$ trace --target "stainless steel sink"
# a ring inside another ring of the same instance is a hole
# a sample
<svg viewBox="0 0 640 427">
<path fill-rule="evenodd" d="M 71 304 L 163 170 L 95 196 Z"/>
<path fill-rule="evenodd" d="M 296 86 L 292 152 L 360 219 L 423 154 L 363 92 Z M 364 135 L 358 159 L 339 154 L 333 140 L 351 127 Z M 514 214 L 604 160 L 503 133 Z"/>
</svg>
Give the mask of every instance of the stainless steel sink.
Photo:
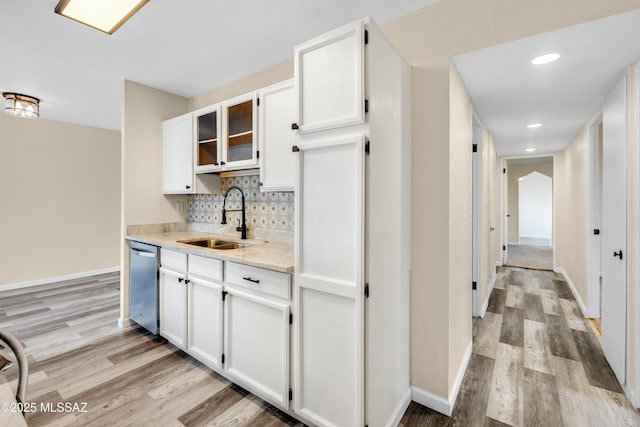
<svg viewBox="0 0 640 427">
<path fill-rule="evenodd" d="M 254 245 L 249 244 L 223 240 L 205 238 L 203 239 L 179 240 L 178 242 L 192 245 L 202 247 L 206 247 L 219 250 L 227 250 L 247 248 Z"/>
</svg>

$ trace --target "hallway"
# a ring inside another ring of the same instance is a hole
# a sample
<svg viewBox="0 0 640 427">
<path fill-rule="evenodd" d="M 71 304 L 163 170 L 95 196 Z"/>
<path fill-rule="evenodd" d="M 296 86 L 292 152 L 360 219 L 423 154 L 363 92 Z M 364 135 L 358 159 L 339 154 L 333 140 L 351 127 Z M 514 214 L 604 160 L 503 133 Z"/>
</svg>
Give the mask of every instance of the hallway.
<svg viewBox="0 0 640 427">
<path fill-rule="evenodd" d="M 508 257 L 505 265 L 511 267 L 519 267 L 528 269 L 543 270 L 553 270 L 553 251 L 551 246 L 547 246 L 528 244 L 522 244 L 516 245 L 510 244 L 508 247 Z"/>
<path fill-rule="evenodd" d="M 473 351 L 451 419 L 412 403 L 400 425 L 513 426 L 640 426 L 640 413 L 633 410 L 604 358 L 599 342 L 581 314 L 568 286 L 561 276 L 550 271 L 536 271 L 501 266 L 485 317 L 474 319 Z"/>
</svg>

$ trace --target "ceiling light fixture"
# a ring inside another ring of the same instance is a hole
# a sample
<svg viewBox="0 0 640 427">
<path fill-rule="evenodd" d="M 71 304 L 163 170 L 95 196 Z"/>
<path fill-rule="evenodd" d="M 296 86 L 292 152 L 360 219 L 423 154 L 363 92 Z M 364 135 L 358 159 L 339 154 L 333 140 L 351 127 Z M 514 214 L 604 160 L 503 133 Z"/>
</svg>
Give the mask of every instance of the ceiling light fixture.
<svg viewBox="0 0 640 427">
<path fill-rule="evenodd" d="M 40 99 L 31 96 L 15 93 L 5 92 L 1 95 L 6 99 L 5 111 L 6 113 L 17 117 L 28 118 L 35 118 L 39 117 L 39 107 Z"/>
<path fill-rule="evenodd" d="M 540 123 L 534 123 L 527 125 L 527 128 L 531 128 L 532 129 L 541 127 L 543 125 Z"/>
<path fill-rule="evenodd" d="M 81 23 L 111 35 L 150 0 L 60 0 L 55 9 L 56 13 Z"/>
<path fill-rule="evenodd" d="M 542 65 L 550 63 L 556 61 L 560 56 L 560 54 L 556 53 L 550 53 L 548 54 L 542 55 L 535 58 L 530 62 L 534 65 Z"/>
<path fill-rule="evenodd" d="M 537 149 L 533 148 L 529 148 L 525 149 L 525 152 L 533 152 Z"/>
</svg>

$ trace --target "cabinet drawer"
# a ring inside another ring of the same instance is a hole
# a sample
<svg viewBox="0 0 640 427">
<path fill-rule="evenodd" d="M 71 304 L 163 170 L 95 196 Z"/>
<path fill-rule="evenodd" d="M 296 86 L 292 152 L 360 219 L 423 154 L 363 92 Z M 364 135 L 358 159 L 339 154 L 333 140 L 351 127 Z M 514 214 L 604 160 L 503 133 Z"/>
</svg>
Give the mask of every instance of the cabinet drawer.
<svg viewBox="0 0 640 427">
<path fill-rule="evenodd" d="M 265 269 L 231 262 L 226 262 L 226 274 L 225 279 L 226 283 L 263 292 L 275 296 L 286 299 L 290 299 L 290 275 L 288 274 Z"/>
<path fill-rule="evenodd" d="M 177 271 L 186 272 L 187 270 L 187 254 L 180 252 L 175 251 L 162 248 L 160 262 L 162 267 L 172 269 Z"/>
<path fill-rule="evenodd" d="M 222 281 L 222 261 L 220 260 L 214 259 L 196 255 L 189 255 L 189 275 L 194 275 L 205 279 L 217 281 Z"/>
</svg>

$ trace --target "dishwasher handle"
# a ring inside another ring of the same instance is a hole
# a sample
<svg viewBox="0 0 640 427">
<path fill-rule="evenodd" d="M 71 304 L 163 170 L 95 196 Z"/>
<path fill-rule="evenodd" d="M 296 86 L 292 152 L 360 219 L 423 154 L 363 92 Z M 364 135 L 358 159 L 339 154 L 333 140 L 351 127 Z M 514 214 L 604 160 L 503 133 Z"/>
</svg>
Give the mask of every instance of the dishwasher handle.
<svg viewBox="0 0 640 427">
<path fill-rule="evenodd" d="M 151 252 L 143 251 L 131 248 L 131 251 L 133 255 L 150 258 L 155 258 L 156 256 L 156 254 Z"/>
</svg>

